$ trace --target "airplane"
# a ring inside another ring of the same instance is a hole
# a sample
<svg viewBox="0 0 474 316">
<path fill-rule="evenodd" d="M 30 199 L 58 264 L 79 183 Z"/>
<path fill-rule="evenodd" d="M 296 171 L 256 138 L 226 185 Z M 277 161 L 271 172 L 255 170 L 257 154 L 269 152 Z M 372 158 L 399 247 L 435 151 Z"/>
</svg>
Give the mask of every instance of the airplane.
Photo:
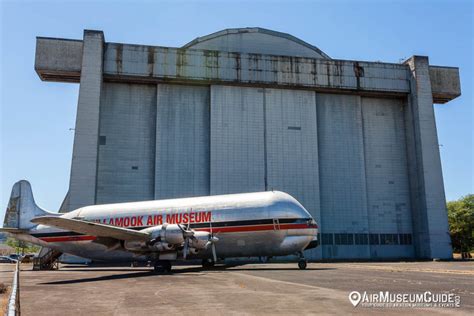
<svg viewBox="0 0 474 316">
<path fill-rule="evenodd" d="M 266 258 L 296 254 L 299 256 L 298 267 L 303 270 L 308 266 L 303 251 L 318 246 L 318 225 L 308 212 L 295 198 L 284 192 L 272 191 L 172 199 L 86 206 L 64 214 L 48 212 L 36 205 L 29 182 L 24 179 L 14 184 L 5 217 L 3 226 L 0 230 L 11 234 L 14 238 L 57 250 L 61 252 L 99 261 L 148 261 L 153 262 L 154 272 L 171 272 L 172 262 L 178 260 L 201 259 L 203 268 L 213 267 L 218 259 L 248 257 L 259 257 Z"/>
</svg>

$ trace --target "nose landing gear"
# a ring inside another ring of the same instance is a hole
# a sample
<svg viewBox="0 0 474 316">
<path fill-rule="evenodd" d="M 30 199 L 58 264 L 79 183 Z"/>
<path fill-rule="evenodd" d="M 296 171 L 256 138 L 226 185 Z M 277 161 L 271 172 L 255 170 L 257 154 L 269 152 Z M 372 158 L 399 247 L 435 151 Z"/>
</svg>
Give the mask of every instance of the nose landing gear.
<svg viewBox="0 0 474 316">
<path fill-rule="evenodd" d="M 298 265 L 299 269 L 303 270 L 306 269 L 307 265 L 307 259 L 305 259 L 303 252 L 299 252 L 299 255 L 300 257 L 298 261 Z"/>
<path fill-rule="evenodd" d="M 301 259 L 298 261 L 298 265 L 299 269 L 303 270 L 306 269 L 307 265 L 307 260 L 305 259 Z"/>
</svg>

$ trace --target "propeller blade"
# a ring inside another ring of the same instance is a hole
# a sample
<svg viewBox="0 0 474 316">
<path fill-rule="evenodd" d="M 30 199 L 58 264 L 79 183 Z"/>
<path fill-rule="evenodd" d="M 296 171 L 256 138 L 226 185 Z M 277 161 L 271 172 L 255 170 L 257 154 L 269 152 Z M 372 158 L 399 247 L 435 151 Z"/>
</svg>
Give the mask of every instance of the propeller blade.
<svg viewBox="0 0 474 316">
<path fill-rule="evenodd" d="M 214 242 L 213 244 L 212 242 L 211 246 L 213 257 L 214 262 L 216 263 L 217 261 L 217 256 L 215 246 Z"/>
<path fill-rule="evenodd" d="M 187 237 L 184 242 L 183 254 L 183 258 L 185 261 L 188 253 L 188 247 L 189 241 Z"/>
<path fill-rule="evenodd" d="M 190 237 L 194 235 L 194 231 L 189 229 L 189 223 L 187 227 L 187 228 L 182 224 L 178 224 L 178 226 L 182 232 L 184 237 Z"/>
</svg>

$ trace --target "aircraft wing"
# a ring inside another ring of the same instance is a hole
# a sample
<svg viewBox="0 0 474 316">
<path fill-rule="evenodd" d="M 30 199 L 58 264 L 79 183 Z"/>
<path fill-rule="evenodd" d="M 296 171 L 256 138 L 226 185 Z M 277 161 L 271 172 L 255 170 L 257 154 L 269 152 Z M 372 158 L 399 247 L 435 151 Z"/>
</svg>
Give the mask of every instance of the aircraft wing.
<svg viewBox="0 0 474 316">
<path fill-rule="evenodd" d="M 100 237 L 109 237 L 121 240 L 132 241 L 130 240 L 139 241 L 147 241 L 151 238 L 149 234 L 131 229 L 113 226 L 97 223 L 74 219 L 52 216 L 43 216 L 41 217 L 36 217 L 30 221 L 34 223 L 57 227 L 58 228 L 84 234 Z"/>
</svg>

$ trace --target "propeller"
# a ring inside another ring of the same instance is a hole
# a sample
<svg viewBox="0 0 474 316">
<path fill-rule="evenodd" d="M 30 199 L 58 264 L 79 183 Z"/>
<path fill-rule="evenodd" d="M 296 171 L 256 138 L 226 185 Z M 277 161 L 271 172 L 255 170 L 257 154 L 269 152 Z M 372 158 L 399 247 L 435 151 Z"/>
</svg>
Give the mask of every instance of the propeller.
<svg viewBox="0 0 474 316">
<path fill-rule="evenodd" d="M 183 259 L 186 260 L 187 256 L 189 253 L 189 243 L 190 239 L 196 239 L 195 234 L 195 232 L 191 229 L 190 228 L 190 222 L 189 224 L 188 222 L 187 227 L 182 224 L 178 225 L 181 230 L 183 234 L 184 239 L 183 248 Z M 215 243 L 220 239 L 213 235 L 212 223 L 210 223 L 210 232 L 208 236 L 208 240 L 206 246 L 205 245 L 206 248 L 210 246 L 211 246 L 211 249 L 214 261 L 215 263 L 217 260 L 217 256 L 216 252 Z"/>
<path fill-rule="evenodd" d="M 183 233 L 184 239 L 183 258 L 185 261 L 187 256 L 189 247 L 189 239 L 194 237 L 194 231 L 190 230 L 190 224 L 189 222 L 186 228 L 185 228 L 180 224 L 179 226 Z"/>
<path fill-rule="evenodd" d="M 217 256 L 216 251 L 215 244 L 219 239 L 213 235 L 212 221 L 210 221 L 210 232 L 209 239 L 208 243 L 210 243 L 214 262 L 216 263 L 217 261 Z"/>
</svg>

